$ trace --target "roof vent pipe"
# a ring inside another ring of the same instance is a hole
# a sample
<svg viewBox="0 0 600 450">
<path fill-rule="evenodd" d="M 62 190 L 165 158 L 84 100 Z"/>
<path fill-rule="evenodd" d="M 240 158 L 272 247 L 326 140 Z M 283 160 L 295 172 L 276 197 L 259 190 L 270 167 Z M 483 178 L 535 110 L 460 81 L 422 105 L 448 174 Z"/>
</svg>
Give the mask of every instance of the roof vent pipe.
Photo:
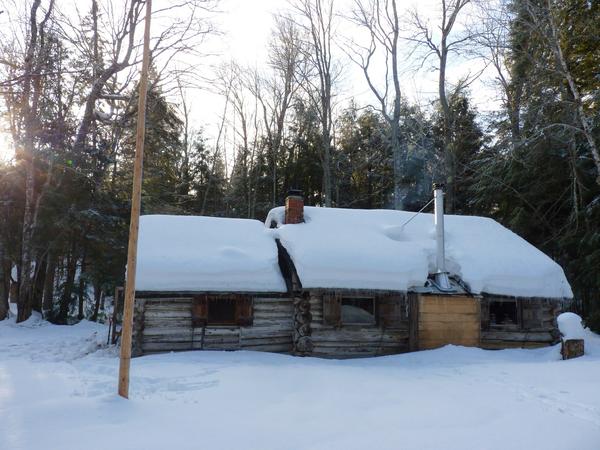
<svg viewBox="0 0 600 450">
<path fill-rule="evenodd" d="M 447 291 L 452 291 L 453 289 L 449 280 L 445 265 L 445 244 L 444 221 L 444 197 L 443 184 L 433 184 L 434 196 L 434 214 L 436 237 L 436 271 L 434 274 L 435 283 L 440 290 Z"/>
</svg>

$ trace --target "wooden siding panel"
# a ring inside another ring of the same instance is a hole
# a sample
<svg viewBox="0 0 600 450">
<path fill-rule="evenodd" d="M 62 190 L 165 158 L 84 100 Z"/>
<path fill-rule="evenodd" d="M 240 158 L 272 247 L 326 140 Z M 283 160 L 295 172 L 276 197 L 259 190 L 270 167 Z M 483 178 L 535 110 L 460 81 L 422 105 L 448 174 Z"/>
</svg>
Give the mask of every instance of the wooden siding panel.
<svg viewBox="0 0 600 450">
<path fill-rule="evenodd" d="M 418 349 L 428 349 L 450 344 L 469 346 L 478 346 L 480 342 L 480 336 L 481 320 L 479 299 L 465 296 L 420 295 L 418 303 Z"/>
</svg>

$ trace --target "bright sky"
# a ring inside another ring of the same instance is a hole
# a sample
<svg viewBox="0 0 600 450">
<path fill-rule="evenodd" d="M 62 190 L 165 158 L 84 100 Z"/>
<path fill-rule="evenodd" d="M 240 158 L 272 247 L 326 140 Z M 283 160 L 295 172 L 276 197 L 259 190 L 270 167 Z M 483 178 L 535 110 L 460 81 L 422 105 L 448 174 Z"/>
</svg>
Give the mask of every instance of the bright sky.
<svg viewBox="0 0 600 450">
<path fill-rule="evenodd" d="M 215 24 L 223 34 L 209 38 L 205 45 L 205 52 L 217 55 L 198 60 L 198 71 L 211 78 L 212 67 L 234 60 L 243 66 L 248 67 L 266 68 L 267 47 L 273 23 L 273 14 L 289 8 L 286 0 L 222 0 L 218 9 L 222 12 L 215 16 Z M 193 126 L 198 128 L 202 127 L 210 144 L 214 142 L 223 109 L 224 99 L 210 90 L 210 85 L 203 88 L 188 90 L 186 97 L 192 109 Z M 343 48 L 338 47 L 333 49 L 344 69 L 336 100 L 340 108 L 346 106 L 352 97 L 360 104 L 367 104 L 373 101 L 373 97 L 358 67 L 348 60 Z M 404 95 L 414 102 L 426 104 L 434 99 L 437 91 L 437 71 L 427 70 L 428 66 L 416 73 L 414 69 L 405 66 L 405 60 L 403 60 L 401 83 Z M 487 75 L 473 84 L 471 89 L 476 104 L 483 113 L 495 107 L 490 81 L 491 76 Z M 439 0 L 399 0 L 398 5 L 404 12 L 416 6 L 423 15 L 433 19 L 439 4 Z M 482 63 L 462 60 L 449 66 L 449 82 L 470 71 L 477 71 Z M 360 35 L 354 27 L 338 17 L 337 35 L 342 47 L 350 35 L 353 39 Z M 12 157 L 12 148 L 5 137 L 0 136 L 0 160 Z M 348 14 L 355 0 L 336 0 L 336 7 L 341 15 Z M 82 9 L 87 2 L 77 2 L 77 6 Z M 72 2 L 74 0 L 58 0 L 59 4 Z"/>
</svg>

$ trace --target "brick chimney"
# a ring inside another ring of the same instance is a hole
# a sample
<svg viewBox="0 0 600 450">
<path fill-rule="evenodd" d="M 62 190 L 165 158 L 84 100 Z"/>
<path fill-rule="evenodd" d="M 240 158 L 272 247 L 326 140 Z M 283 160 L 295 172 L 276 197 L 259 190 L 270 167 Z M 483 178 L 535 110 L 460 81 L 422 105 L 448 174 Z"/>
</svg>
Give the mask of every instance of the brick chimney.
<svg viewBox="0 0 600 450">
<path fill-rule="evenodd" d="M 304 202 L 303 193 L 301 190 L 293 189 L 288 192 L 285 203 L 285 224 L 296 224 L 304 222 Z"/>
</svg>

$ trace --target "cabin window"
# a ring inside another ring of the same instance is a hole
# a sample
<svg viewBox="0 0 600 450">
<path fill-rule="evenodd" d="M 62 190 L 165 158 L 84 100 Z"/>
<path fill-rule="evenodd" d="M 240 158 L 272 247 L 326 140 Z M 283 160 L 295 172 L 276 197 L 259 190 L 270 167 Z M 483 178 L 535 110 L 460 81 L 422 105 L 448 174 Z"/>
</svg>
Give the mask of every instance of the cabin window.
<svg viewBox="0 0 600 450">
<path fill-rule="evenodd" d="M 364 297 L 342 297 L 341 302 L 341 320 L 342 324 L 372 325 L 376 323 L 375 314 L 374 298 Z"/>
<path fill-rule="evenodd" d="M 236 301 L 232 298 L 209 298 L 208 303 L 208 325 L 231 325 L 236 324 Z"/>
<path fill-rule="evenodd" d="M 489 319 L 490 327 L 508 329 L 513 328 L 517 328 L 519 323 L 518 311 L 516 299 L 509 301 L 491 301 L 489 305 Z"/>
<path fill-rule="evenodd" d="M 233 325 L 244 326 L 250 326 L 253 322 L 253 317 L 252 298 L 244 295 L 218 296 L 202 295 L 193 298 L 192 307 L 192 327 L 198 327 L 214 325 L 216 326 L 223 325 L 229 326 Z"/>
</svg>

